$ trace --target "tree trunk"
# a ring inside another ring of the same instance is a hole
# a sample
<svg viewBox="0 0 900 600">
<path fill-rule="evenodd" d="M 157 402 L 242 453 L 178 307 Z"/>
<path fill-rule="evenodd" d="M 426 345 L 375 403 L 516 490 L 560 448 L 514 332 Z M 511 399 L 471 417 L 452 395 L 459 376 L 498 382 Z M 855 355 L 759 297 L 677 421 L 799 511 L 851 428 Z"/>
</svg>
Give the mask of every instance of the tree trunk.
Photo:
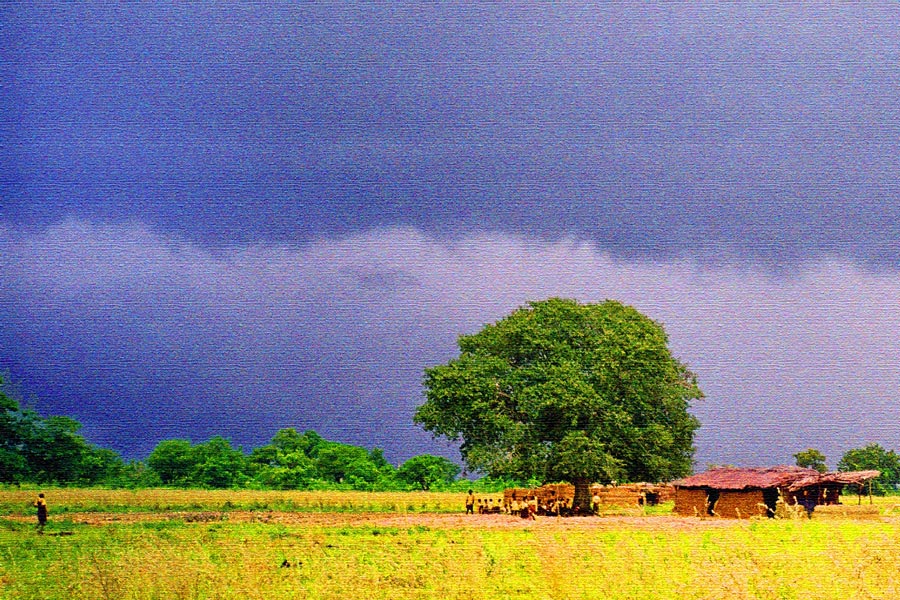
<svg viewBox="0 0 900 600">
<path fill-rule="evenodd" d="M 573 481 L 575 488 L 574 499 L 572 507 L 575 515 L 584 514 L 590 511 L 591 506 L 591 492 L 590 488 L 591 482 L 588 478 L 577 478 Z"/>
</svg>

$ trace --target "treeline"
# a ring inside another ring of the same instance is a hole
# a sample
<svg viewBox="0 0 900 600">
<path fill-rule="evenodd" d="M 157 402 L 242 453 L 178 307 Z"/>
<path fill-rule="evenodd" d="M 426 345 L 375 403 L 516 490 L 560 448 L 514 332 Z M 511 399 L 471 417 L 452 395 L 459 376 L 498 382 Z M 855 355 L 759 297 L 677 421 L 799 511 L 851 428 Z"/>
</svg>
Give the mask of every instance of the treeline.
<svg viewBox="0 0 900 600">
<path fill-rule="evenodd" d="M 326 440 L 312 430 L 300 433 L 293 429 L 279 430 L 270 442 L 247 453 L 218 436 L 197 444 L 181 439 L 166 440 L 159 443 L 144 461 L 126 461 L 116 452 L 91 444 L 80 435 L 81 424 L 74 419 L 60 416 L 43 417 L 34 410 L 24 408 L 3 392 L 0 379 L 0 483 L 128 487 L 168 486 L 222 488 L 402 490 L 454 489 L 472 485 L 470 481 L 456 481 L 461 467 L 443 457 L 428 455 L 415 456 L 396 468 L 384 458 L 382 451 Z M 484 490 L 501 488 L 508 483 L 484 480 L 474 485 Z"/>
<path fill-rule="evenodd" d="M 424 455 L 413 457 L 396 468 L 385 459 L 381 449 L 368 450 L 362 447 L 326 440 L 314 431 L 299 432 L 289 428 L 278 431 L 269 444 L 255 448 L 248 454 L 234 448 L 223 437 L 215 437 L 206 442 L 193 445 L 186 440 L 168 440 L 162 442 L 147 456 L 142 485 L 195 486 L 217 488 L 247 487 L 273 489 L 332 489 L 338 487 L 362 490 L 393 490 L 445 488 L 455 481 L 460 472 L 459 466 L 443 457 Z"/>
<path fill-rule="evenodd" d="M 871 491 L 875 494 L 882 495 L 897 492 L 900 488 L 900 456 L 893 450 L 889 450 L 876 443 L 870 443 L 863 447 L 851 449 L 845 452 L 837 464 L 838 471 L 851 471 L 874 470 L 880 471 L 880 476 L 871 481 Z M 810 448 L 793 455 L 798 466 L 813 468 L 823 472 L 827 471 L 826 458 L 823 452 Z M 849 488 L 856 489 L 856 485 Z"/>
<path fill-rule="evenodd" d="M 18 404 L 0 391 L 0 483 L 26 483 L 94 484 L 110 481 L 136 474 L 141 469 L 136 465 L 126 465 L 116 452 L 89 444 L 78 432 L 81 427 L 80 423 L 68 417 L 56 416 L 44 418 L 34 411 L 20 408 Z"/>
<path fill-rule="evenodd" d="M 300 433 L 293 429 L 283 429 L 277 432 L 269 443 L 246 453 L 219 436 L 197 444 L 181 439 L 166 440 L 159 443 L 144 461 L 126 461 L 115 451 L 91 444 L 80 435 L 81 424 L 72 418 L 61 416 L 43 417 L 34 410 L 21 408 L 18 402 L 8 396 L 0 378 L 0 484 L 23 484 L 126 487 L 130 488 L 159 486 L 223 488 L 282 489 L 431 490 L 461 490 L 471 487 L 482 492 L 495 491 L 508 487 L 535 485 L 539 483 L 482 479 L 477 481 L 459 480 L 460 467 L 446 458 L 427 454 L 414 457 L 395 468 L 384 457 L 382 451 L 326 440 L 314 431 Z M 872 491 L 877 494 L 894 493 L 900 488 L 900 455 L 877 444 L 846 451 L 837 465 L 839 471 L 878 469 L 882 475 L 873 482 Z M 826 471 L 825 455 L 811 448 L 795 454 L 796 464 Z"/>
</svg>

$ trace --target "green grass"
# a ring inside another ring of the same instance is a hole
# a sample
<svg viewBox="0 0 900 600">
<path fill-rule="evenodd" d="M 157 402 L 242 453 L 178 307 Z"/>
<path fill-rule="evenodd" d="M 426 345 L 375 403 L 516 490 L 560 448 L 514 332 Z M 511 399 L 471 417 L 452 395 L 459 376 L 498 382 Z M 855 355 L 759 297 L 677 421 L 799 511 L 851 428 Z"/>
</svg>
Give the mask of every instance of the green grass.
<svg viewBox="0 0 900 600">
<path fill-rule="evenodd" d="M 565 530 L 543 527 L 504 529 L 344 526 L 304 528 L 262 524 L 186 524 L 178 522 L 97 527 L 51 525 L 42 536 L 20 523 L 0 528 L 0 597 L 60 599 L 131 598 L 609 598 L 898 598 L 900 527 L 896 523 L 788 521 L 733 522 L 713 528 L 671 528 L 668 518 L 651 517 L 660 527 L 642 528 Z M 66 529 L 71 536 L 53 535 Z"/>
<path fill-rule="evenodd" d="M 864 511 L 837 510 L 806 520 L 734 520 L 675 518 L 661 511 L 640 515 L 528 522 L 515 519 L 468 517 L 458 520 L 416 513 L 407 520 L 367 520 L 339 509 L 303 524 L 234 521 L 190 522 L 181 516 L 164 514 L 145 522 L 86 525 L 54 512 L 42 535 L 29 518 L 0 517 L 0 599 L 183 599 L 382 598 L 488 599 L 635 598 L 686 599 L 698 598 L 835 599 L 900 597 L 900 514 L 888 500 Z M 378 499 L 399 506 L 421 506 L 423 495 Z M 358 496 L 322 498 L 323 505 L 340 507 L 362 502 Z M 193 498 L 204 510 L 218 505 L 222 497 Z"/>
</svg>

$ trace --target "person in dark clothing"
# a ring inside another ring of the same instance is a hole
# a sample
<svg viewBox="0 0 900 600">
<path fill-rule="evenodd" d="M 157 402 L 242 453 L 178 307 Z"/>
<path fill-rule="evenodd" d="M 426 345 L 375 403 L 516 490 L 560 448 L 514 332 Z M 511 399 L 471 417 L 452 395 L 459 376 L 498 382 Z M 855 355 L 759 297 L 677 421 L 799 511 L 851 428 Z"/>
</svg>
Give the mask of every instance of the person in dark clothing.
<svg viewBox="0 0 900 600">
<path fill-rule="evenodd" d="M 806 512 L 807 517 L 810 519 L 812 518 L 812 514 L 815 509 L 817 502 L 817 498 L 808 490 L 803 490 L 801 497 L 799 502 Z"/>
<path fill-rule="evenodd" d="M 47 508 L 47 504 L 43 493 L 39 493 L 38 497 L 33 504 L 37 509 L 37 516 L 39 529 L 42 531 L 47 522 L 47 517 L 48 513 Z"/>
</svg>

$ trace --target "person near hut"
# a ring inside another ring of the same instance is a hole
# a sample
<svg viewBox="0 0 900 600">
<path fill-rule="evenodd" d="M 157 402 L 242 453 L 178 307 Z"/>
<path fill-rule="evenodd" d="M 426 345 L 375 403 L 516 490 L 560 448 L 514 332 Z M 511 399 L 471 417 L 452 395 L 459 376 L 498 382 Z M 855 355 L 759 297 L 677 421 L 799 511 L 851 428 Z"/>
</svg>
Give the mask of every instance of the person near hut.
<svg viewBox="0 0 900 600">
<path fill-rule="evenodd" d="M 527 497 L 523 499 L 521 505 L 520 516 L 524 519 L 529 519 L 531 514 L 530 503 L 530 498 Z"/>
<path fill-rule="evenodd" d="M 47 522 L 48 512 L 47 504 L 45 498 L 44 493 L 40 492 L 33 504 L 37 509 L 38 528 L 42 531 Z"/>
<path fill-rule="evenodd" d="M 549 515 L 549 505 L 547 500 L 543 499 L 539 502 L 538 513 L 539 515 L 544 516 Z"/>
<path fill-rule="evenodd" d="M 468 489 L 468 494 L 465 501 L 466 514 L 474 514 L 474 508 L 476 501 L 474 494 L 472 489 Z"/>
<path fill-rule="evenodd" d="M 808 518 L 810 519 L 817 503 L 816 495 L 812 493 L 810 489 L 804 489 L 800 495 L 799 502 L 806 512 Z"/>
</svg>

